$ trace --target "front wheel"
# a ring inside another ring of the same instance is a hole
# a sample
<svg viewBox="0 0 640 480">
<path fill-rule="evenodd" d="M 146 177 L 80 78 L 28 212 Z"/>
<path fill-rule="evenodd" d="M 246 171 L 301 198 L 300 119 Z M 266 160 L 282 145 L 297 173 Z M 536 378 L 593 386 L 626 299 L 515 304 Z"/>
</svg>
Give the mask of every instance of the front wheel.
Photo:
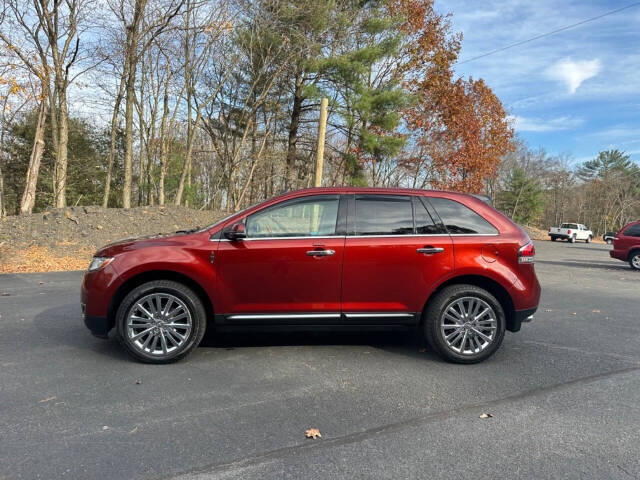
<svg viewBox="0 0 640 480">
<path fill-rule="evenodd" d="M 640 270 L 640 251 L 636 251 L 631 254 L 629 259 L 629 263 L 632 269 L 636 270 Z"/>
<path fill-rule="evenodd" d="M 169 363 L 181 359 L 193 350 L 203 338 L 206 326 L 206 313 L 200 298 L 190 289 L 181 283 L 165 280 L 147 282 L 135 288 L 121 302 L 116 315 L 116 335 L 119 341 L 134 358 L 146 363 Z"/>
<path fill-rule="evenodd" d="M 438 292 L 428 305 L 423 314 L 425 337 L 430 347 L 447 361 L 464 364 L 478 363 L 490 357 L 499 347 L 504 337 L 506 324 L 504 312 L 500 304 L 495 297 L 485 290 L 477 286 L 461 284 L 449 286 Z"/>
<path fill-rule="evenodd" d="M 613 243 L 613 240 L 609 238 L 607 238 L 606 241 L 607 244 L 610 245 Z"/>
</svg>

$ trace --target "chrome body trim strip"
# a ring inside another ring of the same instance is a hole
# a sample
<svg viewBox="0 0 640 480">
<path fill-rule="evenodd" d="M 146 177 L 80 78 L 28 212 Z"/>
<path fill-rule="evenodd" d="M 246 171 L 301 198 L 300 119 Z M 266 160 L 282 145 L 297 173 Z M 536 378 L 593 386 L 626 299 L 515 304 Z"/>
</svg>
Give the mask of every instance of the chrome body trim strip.
<svg viewBox="0 0 640 480">
<path fill-rule="evenodd" d="M 314 314 L 311 313 L 307 314 L 245 314 L 231 315 L 227 317 L 230 320 L 253 320 L 286 319 L 301 319 L 318 318 L 333 319 L 342 317 L 340 313 L 330 313 Z"/>
</svg>

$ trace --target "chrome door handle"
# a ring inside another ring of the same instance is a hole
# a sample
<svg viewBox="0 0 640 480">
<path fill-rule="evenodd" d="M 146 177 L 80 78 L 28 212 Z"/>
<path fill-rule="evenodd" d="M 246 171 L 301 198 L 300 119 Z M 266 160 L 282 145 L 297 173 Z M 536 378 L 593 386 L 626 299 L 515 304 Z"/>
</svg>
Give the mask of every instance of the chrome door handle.
<svg viewBox="0 0 640 480">
<path fill-rule="evenodd" d="M 305 253 L 309 256 L 327 256 L 334 255 L 336 251 L 328 249 L 330 250 L 311 250 Z"/>
<path fill-rule="evenodd" d="M 424 254 L 433 254 L 440 253 L 444 252 L 444 248 L 440 247 L 427 247 L 423 248 L 419 248 L 417 249 L 417 253 Z"/>
</svg>

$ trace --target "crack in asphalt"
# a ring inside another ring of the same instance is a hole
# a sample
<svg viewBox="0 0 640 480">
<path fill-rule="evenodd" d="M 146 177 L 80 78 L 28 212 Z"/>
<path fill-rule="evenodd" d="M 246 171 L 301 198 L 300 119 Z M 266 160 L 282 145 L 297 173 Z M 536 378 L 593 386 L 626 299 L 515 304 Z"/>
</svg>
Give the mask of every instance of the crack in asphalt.
<svg viewBox="0 0 640 480">
<path fill-rule="evenodd" d="M 460 407 L 444 411 L 435 412 L 401 421 L 396 423 L 388 424 L 314 443 L 309 443 L 283 447 L 258 454 L 237 459 L 230 462 L 216 463 L 207 466 L 181 472 L 159 478 L 177 480 L 181 478 L 185 479 L 199 475 L 222 473 L 233 469 L 253 466 L 313 450 L 325 450 L 337 446 L 352 444 L 365 440 L 377 435 L 384 435 L 389 433 L 401 431 L 407 428 L 428 424 L 453 417 L 469 411 L 491 406 L 492 407 L 501 406 L 527 398 L 562 390 L 569 387 L 586 385 L 628 373 L 640 371 L 640 365 L 627 368 L 580 378 L 561 383 L 522 391 L 499 399 L 464 405 Z"/>
</svg>

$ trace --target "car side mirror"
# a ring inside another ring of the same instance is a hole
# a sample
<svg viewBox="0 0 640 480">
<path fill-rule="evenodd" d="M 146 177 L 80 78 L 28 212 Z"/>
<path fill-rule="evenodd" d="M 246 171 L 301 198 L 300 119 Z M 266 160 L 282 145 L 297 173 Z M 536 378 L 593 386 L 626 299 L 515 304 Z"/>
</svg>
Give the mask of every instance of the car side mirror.
<svg viewBox="0 0 640 480">
<path fill-rule="evenodd" d="M 238 222 L 233 224 L 230 228 L 226 229 L 224 233 L 225 237 L 230 240 L 235 241 L 243 239 L 247 237 L 245 226 L 243 222 Z"/>
</svg>

